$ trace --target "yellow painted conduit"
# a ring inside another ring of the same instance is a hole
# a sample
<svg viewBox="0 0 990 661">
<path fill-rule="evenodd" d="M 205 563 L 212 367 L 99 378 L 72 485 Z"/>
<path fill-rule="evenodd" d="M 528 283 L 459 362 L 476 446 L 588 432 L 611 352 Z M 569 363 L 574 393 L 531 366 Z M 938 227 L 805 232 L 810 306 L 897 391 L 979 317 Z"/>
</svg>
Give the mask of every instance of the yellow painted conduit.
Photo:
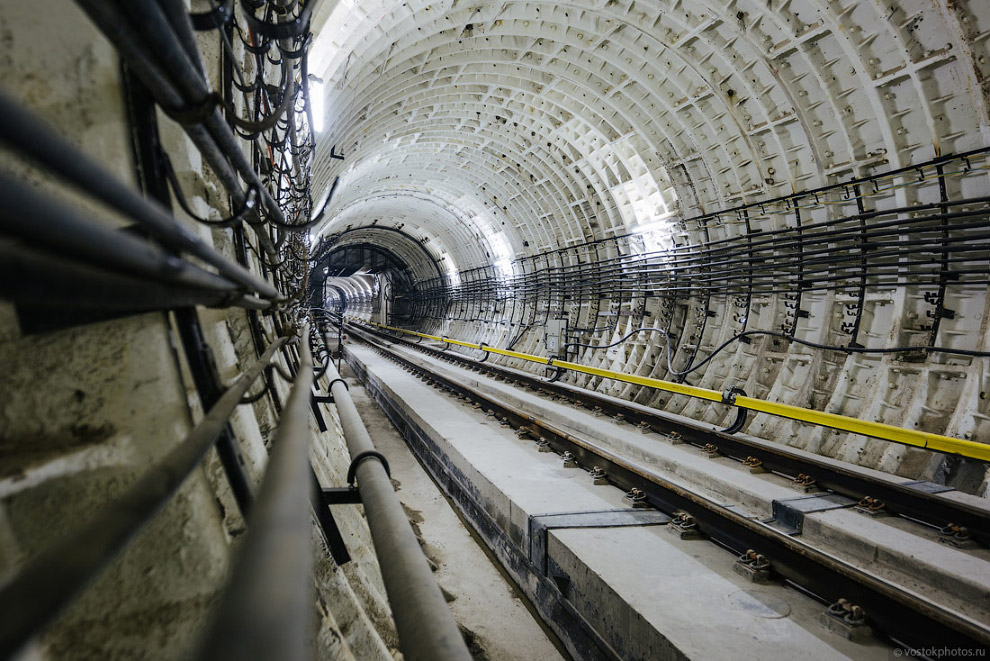
<svg viewBox="0 0 990 661">
<path fill-rule="evenodd" d="M 964 440 L 921 431 L 908 429 L 877 422 L 866 421 L 842 415 L 813 410 L 791 405 L 777 403 L 743 395 L 726 395 L 714 390 L 587 366 L 576 363 L 503 349 L 417 332 L 369 321 L 355 320 L 391 331 L 510 357 L 539 364 L 625 382 L 664 391 L 731 405 L 741 408 L 858 434 L 944 453 L 950 453 L 984 461 L 990 461 L 990 444 Z"/>
</svg>

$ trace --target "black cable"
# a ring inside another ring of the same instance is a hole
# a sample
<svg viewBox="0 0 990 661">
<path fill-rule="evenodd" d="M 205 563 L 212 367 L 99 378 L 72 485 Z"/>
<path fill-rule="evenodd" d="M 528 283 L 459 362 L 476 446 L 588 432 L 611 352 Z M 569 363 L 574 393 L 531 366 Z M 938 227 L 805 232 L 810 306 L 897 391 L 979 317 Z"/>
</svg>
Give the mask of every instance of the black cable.
<svg viewBox="0 0 990 661">
<path fill-rule="evenodd" d="M 569 343 L 564 346 L 565 354 L 568 353 L 571 347 L 598 349 L 606 349 L 623 343 L 631 336 L 641 332 L 660 332 L 666 336 L 668 332 L 661 328 L 643 327 L 632 331 L 618 340 L 606 345 L 599 345 L 576 343 Z"/>
<path fill-rule="evenodd" d="M 674 369 L 671 362 L 672 350 L 670 334 L 665 329 L 644 327 L 630 332 L 620 339 L 607 345 L 598 345 L 571 343 L 565 344 L 565 355 L 571 347 L 589 348 L 593 350 L 610 348 L 624 342 L 635 333 L 653 331 L 660 332 L 665 336 L 666 342 L 665 352 L 670 373 L 679 376 L 686 376 L 700 369 L 731 344 L 743 338 L 759 336 L 768 336 L 781 338 L 791 342 L 817 349 L 860 354 L 884 354 L 921 352 L 974 357 L 990 357 L 990 352 L 927 346 L 913 347 L 892 347 L 880 348 L 828 345 L 807 341 L 776 331 L 755 330 L 742 332 L 725 341 L 708 355 L 705 359 L 688 369 L 680 371 Z"/>
</svg>

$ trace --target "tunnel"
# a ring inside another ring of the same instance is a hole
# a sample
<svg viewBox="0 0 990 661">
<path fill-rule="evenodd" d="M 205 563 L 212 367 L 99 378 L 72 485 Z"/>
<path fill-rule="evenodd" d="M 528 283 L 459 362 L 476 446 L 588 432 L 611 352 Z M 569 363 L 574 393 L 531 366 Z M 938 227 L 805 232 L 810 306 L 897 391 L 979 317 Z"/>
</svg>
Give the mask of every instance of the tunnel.
<svg viewBox="0 0 990 661">
<path fill-rule="evenodd" d="M 15 659 L 632 659 L 973 657 L 990 647 L 990 10 L 987 0 L 440 0 L 42 0 L 0 5 L 0 657 Z"/>
</svg>

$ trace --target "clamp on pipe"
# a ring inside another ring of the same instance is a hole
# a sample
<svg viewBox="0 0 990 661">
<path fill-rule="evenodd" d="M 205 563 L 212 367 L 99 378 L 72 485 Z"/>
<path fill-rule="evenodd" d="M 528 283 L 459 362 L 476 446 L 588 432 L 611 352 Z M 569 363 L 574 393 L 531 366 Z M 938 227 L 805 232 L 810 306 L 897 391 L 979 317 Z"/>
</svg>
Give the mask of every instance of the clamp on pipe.
<svg viewBox="0 0 990 661">
<path fill-rule="evenodd" d="M 548 383 L 553 383 L 557 381 L 562 377 L 564 373 L 563 369 L 554 365 L 554 361 L 559 357 L 556 355 L 551 355 L 547 360 L 547 367 L 553 367 L 555 371 L 553 375 L 548 379 Z"/>
<path fill-rule="evenodd" d="M 358 465 L 363 461 L 372 458 L 377 458 L 382 464 L 386 474 L 389 478 L 391 477 L 389 464 L 385 456 L 378 452 L 373 450 L 368 450 L 360 453 L 352 459 L 348 470 L 346 479 L 349 485 L 353 486 L 355 482 Z"/>
<path fill-rule="evenodd" d="M 747 419 L 749 411 L 745 408 L 739 407 L 737 410 L 737 415 L 732 424 L 720 431 L 727 434 L 733 434 L 741 430 Z M 733 386 L 722 392 L 722 403 L 729 405 L 735 405 L 737 396 L 740 395 L 746 396 L 745 391 L 739 387 Z"/>
</svg>

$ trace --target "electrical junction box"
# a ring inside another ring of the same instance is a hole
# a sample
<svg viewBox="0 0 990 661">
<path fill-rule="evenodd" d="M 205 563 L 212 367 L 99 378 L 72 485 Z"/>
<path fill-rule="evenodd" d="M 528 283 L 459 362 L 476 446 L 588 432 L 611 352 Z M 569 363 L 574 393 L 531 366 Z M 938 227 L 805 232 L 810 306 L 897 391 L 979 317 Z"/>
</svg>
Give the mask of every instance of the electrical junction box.
<svg viewBox="0 0 990 661">
<path fill-rule="evenodd" d="M 567 326 L 567 319 L 553 319 L 546 322 L 545 329 L 545 338 L 544 336 L 546 350 L 551 353 L 557 353 L 563 350 L 563 346 L 566 340 Z"/>
</svg>

